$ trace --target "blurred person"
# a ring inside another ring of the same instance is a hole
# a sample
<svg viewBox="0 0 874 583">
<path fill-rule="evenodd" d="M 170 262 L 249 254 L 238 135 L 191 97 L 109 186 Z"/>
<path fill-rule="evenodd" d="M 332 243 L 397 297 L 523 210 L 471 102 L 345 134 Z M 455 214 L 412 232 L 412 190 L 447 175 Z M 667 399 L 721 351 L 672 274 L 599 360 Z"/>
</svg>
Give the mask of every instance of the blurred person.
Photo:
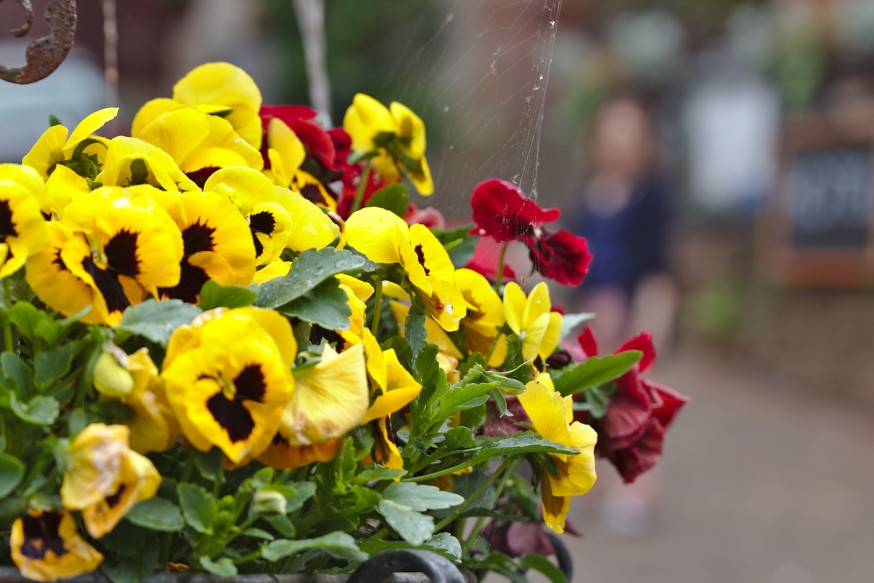
<svg viewBox="0 0 874 583">
<path fill-rule="evenodd" d="M 579 193 L 580 211 L 572 225 L 576 233 L 587 238 L 593 258 L 581 288 L 577 307 L 598 314 L 591 325 L 602 346 L 614 349 L 630 336 L 644 330 L 652 332 L 657 347 L 662 347 L 670 336 L 676 304 L 673 280 L 668 271 L 668 247 L 670 215 L 670 194 L 656 170 L 655 140 L 652 117 L 642 103 L 630 97 L 621 96 L 610 99 L 597 111 L 589 140 L 591 174 Z"/>
<path fill-rule="evenodd" d="M 577 299 L 577 309 L 597 314 L 591 325 L 601 347 L 611 352 L 628 338 L 643 331 L 652 332 L 655 346 L 660 352 L 671 335 L 675 312 L 676 294 L 674 281 L 668 270 L 668 251 L 670 220 L 670 193 L 656 169 L 655 134 L 651 116 L 641 101 L 620 95 L 606 101 L 596 113 L 589 138 L 590 176 L 579 192 L 580 209 L 573 226 L 574 232 L 587 238 L 593 258 Z M 657 468 L 641 476 L 632 485 L 624 485 L 610 468 L 602 468 L 596 490 L 602 518 L 608 527 L 622 534 L 635 534 L 646 530 L 651 523 L 653 502 L 658 494 L 660 477 Z"/>
</svg>

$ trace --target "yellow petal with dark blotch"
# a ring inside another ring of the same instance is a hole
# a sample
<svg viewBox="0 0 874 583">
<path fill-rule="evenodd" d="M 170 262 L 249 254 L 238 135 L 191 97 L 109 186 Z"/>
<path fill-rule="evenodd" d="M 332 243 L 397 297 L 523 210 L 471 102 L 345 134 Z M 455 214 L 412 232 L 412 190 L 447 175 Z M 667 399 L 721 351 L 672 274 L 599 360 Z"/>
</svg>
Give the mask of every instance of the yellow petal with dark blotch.
<svg viewBox="0 0 874 583">
<path fill-rule="evenodd" d="M 103 556 L 82 538 L 77 529 L 75 520 L 70 513 L 64 510 L 40 510 L 32 509 L 17 518 L 12 525 L 10 537 L 10 549 L 12 560 L 25 578 L 35 581 L 48 582 L 75 577 L 95 571 L 102 561 Z"/>
<path fill-rule="evenodd" d="M 123 458 L 129 453 L 129 428 L 122 425 L 106 425 L 102 423 L 94 423 L 89 425 L 74 438 L 67 450 L 67 456 L 62 485 L 60 489 L 61 501 L 66 508 L 81 510 L 116 492 L 121 480 Z"/>
<path fill-rule="evenodd" d="M 376 424 L 377 430 L 374 436 L 375 440 L 374 447 L 375 459 L 385 467 L 392 469 L 403 469 L 403 459 L 397 446 L 389 434 L 388 424 L 386 418 L 380 418 Z"/>
<path fill-rule="evenodd" d="M 52 222 L 47 225 L 48 235 L 47 243 L 28 259 L 26 266 L 26 278 L 29 285 L 39 299 L 48 306 L 66 316 L 70 316 L 89 306 L 93 306 L 92 310 L 82 318 L 82 322 L 90 324 L 109 324 L 106 306 L 96 289 L 90 276 L 82 270 L 81 263 L 91 255 L 88 244 L 83 235 L 75 233 L 60 223 Z"/>
<path fill-rule="evenodd" d="M 267 449 L 257 457 L 260 462 L 277 469 L 292 469 L 316 462 L 328 462 L 336 456 L 341 440 L 337 438 L 306 446 L 293 446 L 278 433 Z"/>
<path fill-rule="evenodd" d="M 524 319 L 526 308 L 526 296 L 524 292 L 518 284 L 514 282 L 509 282 L 505 285 L 503 300 L 505 318 L 507 324 L 515 334 L 519 335 L 526 324 Z"/>
<path fill-rule="evenodd" d="M 336 211 L 337 205 L 335 199 L 318 179 L 303 170 L 296 170 L 288 187 L 293 191 L 298 193 L 306 199 L 332 212 Z"/>
<path fill-rule="evenodd" d="M 358 210 L 347 219 L 344 230 L 347 243 L 376 263 L 389 264 L 401 262 L 401 248 L 409 248 L 409 227 L 402 219 L 390 211 L 376 207 L 369 207 Z"/>
<path fill-rule="evenodd" d="M 109 533 L 135 504 L 154 496 L 161 481 L 161 477 L 157 470 L 149 459 L 134 451 L 129 451 L 122 461 L 121 479 L 117 490 L 97 502 L 82 509 L 82 515 L 87 531 L 92 538 L 98 539 Z"/>
<path fill-rule="evenodd" d="M 427 226 L 415 224 L 410 227 L 410 244 L 413 248 L 421 265 L 425 268 L 426 274 L 432 277 L 446 281 L 454 281 L 455 269 L 445 248 Z"/>
<path fill-rule="evenodd" d="M 400 262 L 406 272 L 407 278 L 418 293 L 425 295 L 430 295 L 432 291 L 430 280 L 433 279 L 428 276 L 428 271 L 421 263 L 420 258 L 421 248 L 417 250 L 408 242 L 403 242 L 398 248 L 401 258 Z"/>
<path fill-rule="evenodd" d="M 345 113 L 343 121 L 343 127 L 352 139 L 352 149 L 356 151 L 367 151 L 374 149 L 373 138 L 381 132 L 397 133 L 397 128 L 394 120 L 388 108 L 374 98 L 358 92 L 353 98 L 352 103 Z"/>
<path fill-rule="evenodd" d="M 268 446 L 279 425 L 283 409 L 289 401 L 293 389 L 285 363 L 273 338 L 253 318 L 234 310 L 202 323 L 198 347 L 181 351 L 161 373 L 166 385 L 168 399 L 180 423 L 183 433 L 193 446 L 204 451 L 217 445 L 232 463 L 260 454 Z"/>
<path fill-rule="evenodd" d="M 23 158 L 22 163 L 35 169 L 44 179 L 56 168 L 58 162 L 64 159 L 62 149 L 67 139 L 68 129 L 62 125 L 55 125 L 45 130 Z"/>
<path fill-rule="evenodd" d="M 297 356 L 297 344 L 291 327 L 287 319 L 276 311 L 254 307 L 244 307 L 231 310 L 227 313 L 234 315 L 240 314 L 253 319 L 267 332 L 276 344 L 279 354 L 285 364 L 290 380 L 291 376 L 290 369 Z"/>
<path fill-rule="evenodd" d="M 73 130 L 62 149 L 72 151 L 79 143 L 89 137 L 118 115 L 119 107 L 109 107 L 94 112 L 82 120 Z"/>
<path fill-rule="evenodd" d="M 279 204 L 288 212 L 292 219 L 292 227 L 285 247 L 300 252 L 310 248 L 322 248 L 331 244 L 339 234 L 339 228 L 322 209 L 299 194 L 286 188 L 277 187 L 276 191 Z"/>
<path fill-rule="evenodd" d="M 278 259 L 285 247 L 292 229 L 293 223 L 289 214 L 282 206 L 275 202 L 262 202 L 254 205 L 248 218 L 256 255 L 256 264 L 261 265 Z"/>
<path fill-rule="evenodd" d="M 163 114 L 174 109 L 185 106 L 169 98 L 157 98 L 148 101 L 138 110 L 133 119 L 130 135 L 136 138 L 141 138 L 140 134 L 146 126 Z"/>
<path fill-rule="evenodd" d="M 94 180 L 106 186 L 127 186 L 145 183 L 168 191 L 197 190 L 198 186 L 184 174 L 170 155 L 159 148 L 141 140 L 124 136 L 120 136 L 110 139 L 101 173 Z M 147 176 L 143 177 L 132 171 L 132 164 L 135 170 L 137 165 L 144 165 Z"/>
<path fill-rule="evenodd" d="M 419 116 L 406 106 L 398 102 L 392 102 L 390 105 L 390 111 L 396 125 L 399 137 L 410 140 L 405 146 L 406 153 L 412 158 L 417 159 L 423 157 L 425 153 L 426 145 L 426 136 L 425 125 Z"/>
<path fill-rule="evenodd" d="M 39 251 L 48 238 L 46 224 L 41 213 L 40 199 L 43 193 L 43 180 L 35 170 L 27 166 L 12 164 L 0 164 L 0 240 L 8 245 L 8 252 L 0 264 L 0 278 L 6 277 L 14 273 L 23 266 L 28 256 Z"/>
<path fill-rule="evenodd" d="M 359 344 L 338 355 L 328 344 L 324 348 L 321 362 L 295 376 L 295 394 L 283 414 L 280 432 L 291 445 L 309 445 L 341 436 L 361 422 L 369 404 L 369 394 L 364 357 L 363 346 Z"/>
<path fill-rule="evenodd" d="M 420 166 L 421 171 L 409 169 L 407 175 L 419 194 L 423 196 L 430 196 L 434 190 L 433 178 L 426 158 L 423 157 L 417 160 Z"/>
<path fill-rule="evenodd" d="M 213 62 L 199 66 L 192 70 L 176 83 L 173 88 L 173 100 L 190 105 L 220 105 L 232 110 L 226 117 L 240 137 L 256 148 L 260 148 L 262 135 L 261 122 L 258 112 L 261 106 L 261 94 L 253 79 L 242 69 L 226 62 Z"/>
</svg>

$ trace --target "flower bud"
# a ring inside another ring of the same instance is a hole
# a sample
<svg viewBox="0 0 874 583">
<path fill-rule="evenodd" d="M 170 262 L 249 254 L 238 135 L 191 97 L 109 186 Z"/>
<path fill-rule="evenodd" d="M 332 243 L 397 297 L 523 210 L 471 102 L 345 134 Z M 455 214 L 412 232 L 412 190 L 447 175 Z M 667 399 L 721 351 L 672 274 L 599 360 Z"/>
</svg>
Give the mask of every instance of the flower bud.
<svg viewBox="0 0 874 583">
<path fill-rule="evenodd" d="M 134 381 L 132 376 L 119 361 L 118 356 L 110 348 L 102 352 L 98 358 L 94 368 L 92 381 L 95 388 L 102 394 L 110 397 L 119 398 L 127 396 L 132 390 L 134 386 Z"/>
<path fill-rule="evenodd" d="M 276 514 L 286 514 L 287 502 L 285 497 L 281 493 L 271 489 L 259 489 L 255 491 L 253 499 L 253 508 L 254 512 L 265 515 Z"/>
</svg>

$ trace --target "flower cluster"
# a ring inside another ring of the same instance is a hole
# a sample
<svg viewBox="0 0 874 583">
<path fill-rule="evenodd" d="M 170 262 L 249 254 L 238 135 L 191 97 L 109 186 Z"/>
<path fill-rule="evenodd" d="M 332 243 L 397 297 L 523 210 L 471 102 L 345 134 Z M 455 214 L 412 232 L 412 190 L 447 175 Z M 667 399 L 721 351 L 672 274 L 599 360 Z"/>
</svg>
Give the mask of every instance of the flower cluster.
<svg viewBox="0 0 874 583">
<path fill-rule="evenodd" d="M 516 281 L 490 281 L 484 274 L 506 272 L 472 257 L 479 236 L 526 243 L 542 275 L 575 286 L 584 276 L 589 257 L 582 237 L 543 229 L 559 212 L 540 208 L 509 183 L 491 179 L 477 186 L 472 198 L 476 227 L 443 228 L 440 214 L 411 204 L 408 183 L 422 196 L 433 193 L 423 121 L 407 107 L 357 94 L 340 128 L 324 128 L 307 106 L 263 106 L 259 89 L 245 72 L 228 63 L 210 63 L 192 70 L 173 87 L 172 96 L 149 100 L 134 116 L 130 137 L 97 135 L 118 109 L 98 110 L 73 128 L 50 126 L 19 164 L 0 164 L 0 319 L 5 349 L 0 358 L 0 496 L 12 560 L 26 578 L 48 582 L 100 569 L 113 580 L 136 580 L 163 569 L 196 569 L 227 576 L 248 572 L 348 571 L 377 551 L 411 545 L 440 552 L 456 562 L 511 574 L 523 564 L 490 551 L 483 533 L 514 520 L 563 532 L 571 498 L 587 493 L 595 481 L 595 454 L 608 457 L 628 480 L 650 467 L 661 452 L 661 439 L 684 397 L 639 377 L 653 359 L 643 337 L 602 358 L 586 343 L 586 360 L 554 358 L 569 329 L 542 282 L 526 293 Z M 485 500 L 493 507 L 494 521 L 484 524 Z"/>
</svg>

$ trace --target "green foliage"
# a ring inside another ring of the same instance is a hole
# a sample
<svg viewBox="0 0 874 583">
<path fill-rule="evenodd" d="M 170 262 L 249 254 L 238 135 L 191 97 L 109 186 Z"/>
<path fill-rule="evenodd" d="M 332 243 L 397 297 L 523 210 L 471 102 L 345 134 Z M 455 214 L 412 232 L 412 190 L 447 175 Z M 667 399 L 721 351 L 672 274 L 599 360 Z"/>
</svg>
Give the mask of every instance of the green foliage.
<svg viewBox="0 0 874 583">
<path fill-rule="evenodd" d="M 409 202 L 409 189 L 403 183 L 395 183 L 386 186 L 375 192 L 364 206 L 369 207 L 379 207 L 390 211 L 400 217 L 405 217 Z"/>
<path fill-rule="evenodd" d="M 597 357 L 591 357 L 580 363 L 572 364 L 553 377 L 555 388 L 562 396 L 573 395 L 594 387 L 610 382 L 622 376 L 639 361 L 643 354 L 639 351 L 630 350 L 616 354 Z"/>
<path fill-rule="evenodd" d="M 126 309 L 122 316 L 121 322 L 116 329 L 117 338 L 123 339 L 125 333 L 129 335 L 140 336 L 162 346 L 166 346 L 170 336 L 179 326 L 186 325 L 202 312 L 200 308 L 175 299 L 160 301 L 148 299 L 137 305 Z"/>
<path fill-rule="evenodd" d="M 250 306 L 255 302 L 257 295 L 255 292 L 247 288 L 239 286 L 223 286 L 212 280 L 208 280 L 201 288 L 198 305 L 204 311 L 220 307 L 233 308 Z"/>
</svg>

